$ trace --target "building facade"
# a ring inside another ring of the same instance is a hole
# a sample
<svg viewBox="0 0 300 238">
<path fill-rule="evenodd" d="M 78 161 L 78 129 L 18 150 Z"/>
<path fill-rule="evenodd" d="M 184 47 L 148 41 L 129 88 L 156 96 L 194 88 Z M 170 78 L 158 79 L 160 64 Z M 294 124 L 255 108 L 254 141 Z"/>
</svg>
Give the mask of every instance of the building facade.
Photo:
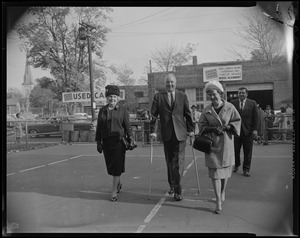
<svg viewBox="0 0 300 238">
<path fill-rule="evenodd" d="M 274 109 L 278 109 L 282 106 L 288 104 L 293 105 L 292 72 L 288 64 L 286 63 L 274 64 L 272 68 L 266 64 L 250 61 L 245 61 L 221 62 L 197 64 L 197 60 L 194 56 L 192 65 L 176 66 L 174 69 L 177 79 L 177 89 L 187 94 L 190 105 L 197 105 L 198 109 L 201 110 L 210 103 L 204 90 L 205 84 L 207 83 L 208 71 L 207 69 L 225 68 L 231 66 L 237 66 L 240 70 L 240 79 L 229 80 L 230 76 L 225 80 L 219 80 L 225 88 L 227 100 L 230 101 L 233 99 L 237 98 L 237 92 L 239 87 L 245 87 L 248 89 L 249 93 L 248 97 L 255 100 L 264 110 L 266 105 L 270 105 Z M 164 81 L 165 72 L 157 72 L 155 73 L 148 73 L 149 107 L 150 109 L 153 97 L 155 93 L 165 88 Z"/>
</svg>

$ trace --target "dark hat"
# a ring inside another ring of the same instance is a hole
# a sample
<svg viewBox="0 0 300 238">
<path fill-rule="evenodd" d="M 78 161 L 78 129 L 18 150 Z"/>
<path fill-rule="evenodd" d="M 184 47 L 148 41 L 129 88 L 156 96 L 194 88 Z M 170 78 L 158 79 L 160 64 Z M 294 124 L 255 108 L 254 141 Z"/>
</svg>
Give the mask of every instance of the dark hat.
<svg viewBox="0 0 300 238">
<path fill-rule="evenodd" d="M 194 105 L 192 105 L 191 108 L 198 108 Z"/>
<path fill-rule="evenodd" d="M 121 96 L 120 95 L 120 91 L 118 86 L 114 85 L 108 85 L 104 88 L 106 89 L 105 92 L 105 96 L 107 97 L 111 95 Z"/>
</svg>

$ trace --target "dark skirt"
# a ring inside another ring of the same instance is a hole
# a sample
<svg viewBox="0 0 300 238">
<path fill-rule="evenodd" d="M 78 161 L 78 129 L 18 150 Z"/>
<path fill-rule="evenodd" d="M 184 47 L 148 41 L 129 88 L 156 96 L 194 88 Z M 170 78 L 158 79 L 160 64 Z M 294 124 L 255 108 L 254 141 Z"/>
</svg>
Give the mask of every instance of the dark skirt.
<svg viewBox="0 0 300 238">
<path fill-rule="evenodd" d="M 107 170 L 108 174 L 114 176 L 119 176 L 123 173 L 125 172 L 125 151 L 126 153 L 125 147 L 122 142 L 121 142 L 119 137 L 111 137 L 103 139 L 103 151 Z"/>
</svg>

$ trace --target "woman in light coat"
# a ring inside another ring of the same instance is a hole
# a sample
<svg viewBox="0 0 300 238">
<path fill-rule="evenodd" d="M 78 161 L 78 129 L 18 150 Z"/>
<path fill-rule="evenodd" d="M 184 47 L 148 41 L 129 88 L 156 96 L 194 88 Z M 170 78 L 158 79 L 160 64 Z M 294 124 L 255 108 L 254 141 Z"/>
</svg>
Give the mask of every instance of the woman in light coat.
<svg viewBox="0 0 300 238">
<path fill-rule="evenodd" d="M 240 136 L 241 119 L 239 113 L 232 104 L 222 99 L 222 96 L 224 91 L 222 85 L 217 81 L 211 81 L 205 85 L 205 90 L 211 101 L 211 102 L 202 112 L 199 123 L 199 135 L 206 135 L 213 139 L 213 146 L 210 153 L 205 153 L 205 164 L 208 169 L 209 178 L 211 178 L 216 198 L 216 206 L 215 213 L 219 214 L 222 210 L 221 206 L 225 199 L 225 191 L 227 183 L 229 177 L 231 177 L 232 169 L 235 163 L 234 150 L 234 136 Z"/>
</svg>

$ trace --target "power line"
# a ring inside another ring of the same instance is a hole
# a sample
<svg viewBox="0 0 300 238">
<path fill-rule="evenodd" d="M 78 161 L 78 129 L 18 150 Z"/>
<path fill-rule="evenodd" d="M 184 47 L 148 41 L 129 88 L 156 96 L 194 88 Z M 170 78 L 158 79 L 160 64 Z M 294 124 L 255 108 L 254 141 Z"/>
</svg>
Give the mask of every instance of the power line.
<svg viewBox="0 0 300 238">
<path fill-rule="evenodd" d="M 181 17 L 173 18 L 169 18 L 161 20 L 158 20 L 168 15 L 173 14 L 178 11 L 188 9 L 188 7 L 183 8 L 185 9 L 179 9 L 175 11 L 158 17 L 154 19 L 145 21 L 139 22 L 130 26 L 124 27 L 125 29 L 128 28 L 143 24 L 151 22 L 158 22 L 156 21 L 163 22 L 176 20 L 189 19 L 196 18 L 200 18 L 208 16 L 220 15 L 225 14 L 230 14 L 230 13 L 234 14 L 235 11 L 228 12 L 224 12 L 212 14 L 204 14 L 195 16 Z M 242 11 L 253 10 L 251 9 L 245 9 Z M 112 29 L 114 29 L 113 27 Z"/>
<path fill-rule="evenodd" d="M 159 35 L 163 35 L 182 34 L 199 33 L 206 32 L 210 32 L 229 31 L 240 28 L 241 27 L 234 27 L 236 28 L 229 27 L 228 28 L 212 29 L 205 29 L 194 31 L 186 31 L 168 32 L 121 32 L 115 33 L 119 35 L 110 35 L 113 33 L 109 33 L 111 34 L 107 37 L 123 37 L 140 36 Z"/>
<path fill-rule="evenodd" d="M 128 63 L 134 66 L 135 68 L 137 64 L 143 65 L 141 63 L 141 62 L 131 57 L 124 53 L 119 50 L 116 49 L 109 46 L 108 47 L 112 50 L 111 53 L 116 55 L 117 56 L 122 56 L 120 57 L 126 56 L 127 58 L 126 57 L 127 61 L 124 63 Z"/>
<path fill-rule="evenodd" d="M 151 17 L 160 13 L 168 10 L 172 8 L 172 7 L 165 9 L 161 11 L 159 11 L 150 15 L 147 16 L 133 21 L 122 25 L 117 26 L 111 29 L 114 29 L 126 26 L 132 24 L 136 23 L 144 19 Z"/>
<path fill-rule="evenodd" d="M 136 26 L 142 24 L 150 22 L 153 22 L 153 20 L 151 20 L 147 20 L 149 21 L 143 21 L 138 23 L 137 21 L 137 23 L 133 23 L 133 25 L 127 26 L 126 28 L 126 26 L 121 29 L 124 29 Z M 161 16 L 159 16 L 156 18 L 154 20 L 159 20 L 160 19 L 164 17 L 169 15 L 174 14 L 174 13 L 184 9 L 185 8 L 181 9 L 183 8 L 179 9 L 178 9 L 174 11 Z"/>
</svg>

